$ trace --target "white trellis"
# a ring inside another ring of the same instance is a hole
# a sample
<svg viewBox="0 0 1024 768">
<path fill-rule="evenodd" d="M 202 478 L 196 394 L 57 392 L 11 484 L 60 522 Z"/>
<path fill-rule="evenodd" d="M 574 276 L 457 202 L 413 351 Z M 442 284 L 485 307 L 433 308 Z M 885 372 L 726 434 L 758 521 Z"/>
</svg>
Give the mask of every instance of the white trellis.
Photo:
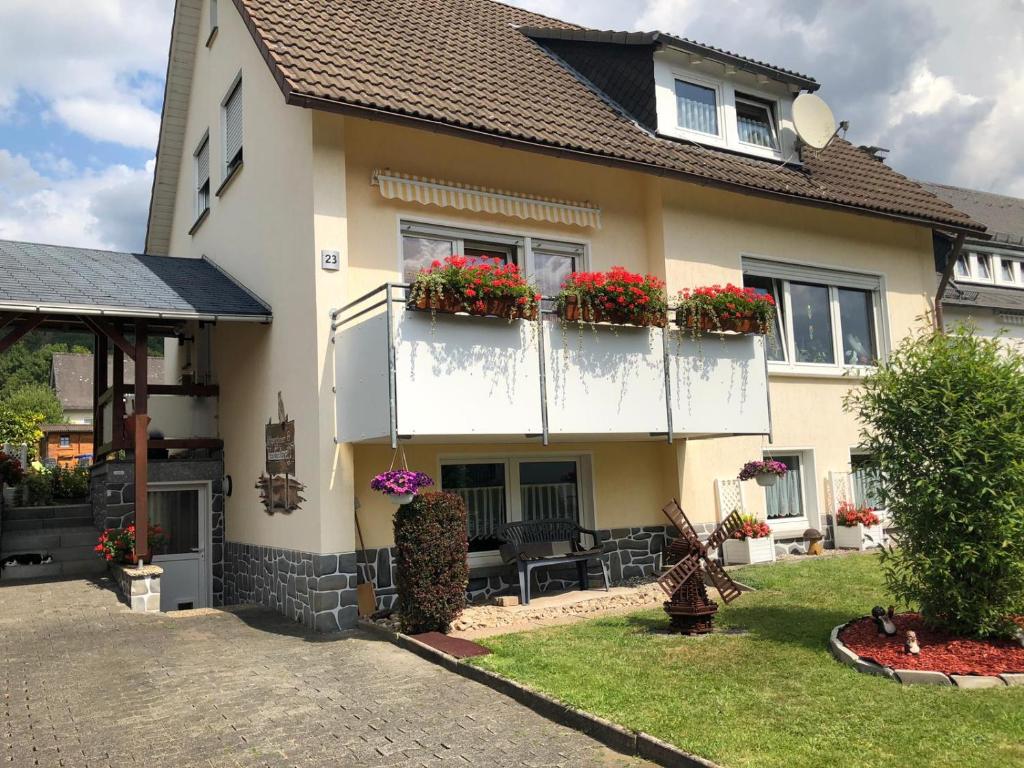
<svg viewBox="0 0 1024 768">
<path fill-rule="evenodd" d="M 721 521 L 734 511 L 739 511 L 741 515 L 746 513 L 742 489 L 742 483 L 736 478 L 716 479 L 715 484 L 718 509 L 718 520 Z"/>
</svg>

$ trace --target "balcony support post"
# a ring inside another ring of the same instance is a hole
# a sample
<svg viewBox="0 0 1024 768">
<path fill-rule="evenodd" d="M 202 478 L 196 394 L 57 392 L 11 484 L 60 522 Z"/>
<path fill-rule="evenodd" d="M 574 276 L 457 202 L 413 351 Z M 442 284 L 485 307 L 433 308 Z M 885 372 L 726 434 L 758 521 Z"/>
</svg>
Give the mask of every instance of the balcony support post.
<svg viewBox="0 0 1024 768">
<path fill-rule="evenodd" d="M 546 379 L 546 357 L 544 335 L 543 313 L 538 307 L 537 331 L 539 366 L 540 403 L 542 426 L 542 445 L 549 446 L 549 432 Z"/>
<path fill-rule="evenodd" d="M 771 400 L 769 370 L 767 351 L 768 338 L 765 334 L 760 337 L 764 362 L 768 423 L 768 441 L 769 445 L 773 444 L 773 422 Z"/>
<path fill-rule="evenodd" d="M 660 329 L 662 338 L 664 379 L 666 406 L 667 430 L 667 444 L 673 444 L 673 422 L 671 397 L 672 393 L 671 384 L 671 373 L 669 355 L 669 328 L 666 324 L 666 328 Z"/>
<path fill-rule="evenodd" d="M 392 292 L 392 283 L 385 283 L 385 289 L 387 348 L 388 370 L 389 404 L 389 429 L 392 450 L 398 447 L 396 388 L 397 390 L 395 352 L 393 330 L 393 318 L 394 312 Z"/>
</svg>

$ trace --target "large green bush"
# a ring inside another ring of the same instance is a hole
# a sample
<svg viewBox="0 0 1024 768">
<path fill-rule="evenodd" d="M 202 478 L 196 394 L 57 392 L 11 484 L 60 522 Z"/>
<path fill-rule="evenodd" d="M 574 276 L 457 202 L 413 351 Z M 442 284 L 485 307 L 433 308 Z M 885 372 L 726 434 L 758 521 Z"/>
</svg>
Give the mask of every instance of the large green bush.
<svg viewBox="0 0 1024 768">
<path fill-rule="evenodd" d="M 398 606 L 403 632 L 414 634 L 432 631 L 447 632 L 451 623 L 465 606 L 468 581 L 466 512 L 463 500 L 457 494 L 442 492 L 418 494 L 411 503 L 399 508 L 394 520 Z"/>
<path fill-rule="evenodd" d="M 919 608 L 928 622 L 963 634 L 987 636 L 1014 632 L 1009 616 L 1024 612 L 1024 358 L 996 340 L 979 337 L 972 329 L 961 327 L 950 333 L 928 333 L 907 339 L 890 359 L 864 381 L 864 386 L 848 398 L 847 405 L 864 423 L 864 444 L 872 453 L 882 478 L 881 491 L 899 534 L 899 546 L 884 557 L 885 577 L 894 597 Z"/>
</svg>

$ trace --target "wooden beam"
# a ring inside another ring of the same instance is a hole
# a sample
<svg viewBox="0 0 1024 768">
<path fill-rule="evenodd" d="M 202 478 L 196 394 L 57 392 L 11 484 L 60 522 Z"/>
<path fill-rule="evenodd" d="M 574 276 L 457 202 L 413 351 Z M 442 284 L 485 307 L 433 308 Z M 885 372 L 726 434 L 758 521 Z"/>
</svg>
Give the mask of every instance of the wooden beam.
<svg viewBox="0 0 1024 768">
<path fill-rule="evenodd" d="M 16 313 L 9 313 L 5 312 L 0 314 L 0 330 L 2 330 L 10 324 L 17 320 L 21 316 Z"/>
<path fill-rule="evenodd" d="M 147 328 L 145 319 L 136 319 L 135 324 L 135 368 L 134 372 L 135 388 L 135 404 L 133 420 L 134 478 L 134 498 L 136 534 L 136 557 L 141 560 L 149 561 L 148 534 L 149 527 L 148 504 L 148 428 L 150 420 L 148 416 L 148 379 Z"/>
<path fill-rule="evenodd" d="M 130 358 L 135 360 L 136 350 L 124 337 L 117 328 L 95 317 L 84 315 L 78 317 L 88 328 L 98 335 L 102 335 L 108 338 Z"/>
<path fill-rule="evenodd" d="M 148 444 L 151 449 L 213 449 L 215 450 L 223 448 L 223 440 L 214 438 L 184 438 L 182 439 L 149 439 Z"/>
<path fill-rule="evenodd" d="M 31 316 L 21 325 L 8 332 L 3 338 L 0 338 L 0 354 L 5 352 L 27 334 L 39 326 L 46 319 L 45 315 L 40 314 Z"/>
<path fill-rule="evenodd" d="M 96 446 L 103 444 L 105 435 L 104 436 L 103 402 L 100 396 L 108 391 L 108 373 L 107 369 L 108 345 L 108 338 L 104 335 L 96 334 L 94 348 L 94 385 L 93 389 L 94 407 L 94 416 L 93 423 L 94 429 L 93 440 L 94 452 Z"/>
<path fill-rule="evenodd" d="M 215 397 L 219 395 L 219 385 L 210 385 L 190 384 L 184 385 L 148 384 L 148 392 L 151 396 L 160 395 L 186 396 L 193 397 Z M 135 391 L 135 384 L 124 384 L 124 391 L 129 394 Z"/>
<path fill-rule="evenodd" d="M 125 433 L 124 376 L 124 361 L 125 357 L 123 349 L 115 344 L 113 351 L 113 358 L 112 371 L 113 375 L 112 392 L 112 429 L 111 440 L 115 451 L 123 449 L 126 445 Z"/>
</svg>

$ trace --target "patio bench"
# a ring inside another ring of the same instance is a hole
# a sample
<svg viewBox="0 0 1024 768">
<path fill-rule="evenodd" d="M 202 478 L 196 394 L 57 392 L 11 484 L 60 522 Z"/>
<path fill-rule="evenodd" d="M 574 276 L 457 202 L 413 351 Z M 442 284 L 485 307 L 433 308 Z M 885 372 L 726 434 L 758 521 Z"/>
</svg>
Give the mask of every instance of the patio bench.
<svg viewBox="0 0 1024 768">
<path fill-rule="evenodd" d="M 597 532 L 582 527 L 572 520 L 545 520 L 509 523 L 501 526 L 496 532 L 497 538 L 503 542 L 500 548 L 501 557 L 506 564 L 516 563 L 518 571 L 522 604 L 528 604 L 530 600 L 530 573 L 537 568 L 569 564 L 575 564 L 582 589 L 589 589 L 588 561 L 596 560 L 600 566 L 605 588 L 609 590 L 609 579 Z M 591 548 L 585 548 L 581 542 L 583 534 L 591 538 Z"/>
</svg>

